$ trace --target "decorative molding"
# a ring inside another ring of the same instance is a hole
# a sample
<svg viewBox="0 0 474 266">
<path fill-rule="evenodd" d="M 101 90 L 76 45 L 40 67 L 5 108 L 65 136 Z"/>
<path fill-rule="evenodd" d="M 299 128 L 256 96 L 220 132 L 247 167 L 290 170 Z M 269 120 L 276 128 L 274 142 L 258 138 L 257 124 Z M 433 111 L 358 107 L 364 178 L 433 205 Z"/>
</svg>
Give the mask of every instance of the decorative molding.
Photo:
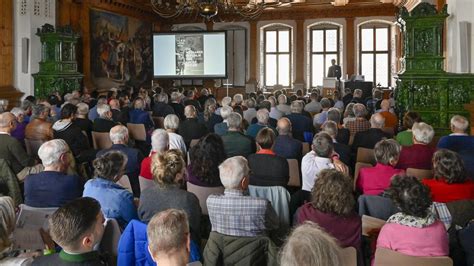
<svg viewBox="0 0 474 266">
<path fill-rule="evenodd" d="M 21 0 L 20 5 L 20 15 L 24 16 L 25 15 L 27 14 L 28 8 L 28 0 Z"/>
<path fill-rule="evenodd" d="M 36 16 L 40 16 L 40 0 L 34 0 L 33 9 L 33 14 Z"/>
<path fill-rule="evenodd" d="M 44 15 L 46 18 L 50 18 L 52 17 L 51 10 L 51 0 L 44 0 Z"/>
</svg>

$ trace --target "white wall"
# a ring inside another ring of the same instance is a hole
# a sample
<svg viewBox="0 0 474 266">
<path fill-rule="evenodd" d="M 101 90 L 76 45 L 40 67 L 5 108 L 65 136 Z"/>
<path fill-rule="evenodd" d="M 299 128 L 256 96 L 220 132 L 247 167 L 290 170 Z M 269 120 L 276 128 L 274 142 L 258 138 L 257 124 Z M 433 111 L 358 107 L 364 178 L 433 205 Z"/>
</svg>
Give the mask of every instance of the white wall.
<svg viewBox="0 0 474 266">
<path fill-rule="evenodd" d="M 468 56 L 465 51 L 461 51 L 459 23 L 464 21 L 470 23 L 470 73 L 474 73 L 474 0 L 447 0 L 448 8 L 448 14 L 451 14 L 447 19 L 447 43 L 446 66 L 446 71 L 456 73 L 466 73 L 466 71 L 462 71 L 461 64 L 461 57 Z"/>
<path fill-rule="evenodd" d="M 39 63 L 41 60 L 41 45 L 40 38 L 36 35 L 37 29 L 46 23 L 48 23 L 55 26 L 56 6 L 56 0 L 14 0 L 14 82 L 14 86 L 24 93 L 24 97 L 34 94 L 34 82 L 32 74 L 39 72 Z M 28 38 L 29 42 L 28 53 L 28 69 L 27 73 L 22 73 L 22 38 Z"/>
</svg>

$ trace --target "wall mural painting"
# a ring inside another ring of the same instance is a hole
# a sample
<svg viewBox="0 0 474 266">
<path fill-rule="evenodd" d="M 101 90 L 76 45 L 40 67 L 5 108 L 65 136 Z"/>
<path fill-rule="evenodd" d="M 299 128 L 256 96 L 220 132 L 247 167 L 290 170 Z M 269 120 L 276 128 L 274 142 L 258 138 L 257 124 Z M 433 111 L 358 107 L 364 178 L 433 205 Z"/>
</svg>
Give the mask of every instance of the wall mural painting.
<svg viewBox="0 0 474 266">
<path fill-rule="evenodd" d="M 91 74 L 92 82 L 100 89 L 106 89 L 123 85 L 139 87 L 139 86 L 151 84 L 152 72 L 152 55 L 151 44 L 152 30 L 151 23 L 141 21 L 137 19 L 112 13 L 90 9 L 91 59 Z"/>
</svg>

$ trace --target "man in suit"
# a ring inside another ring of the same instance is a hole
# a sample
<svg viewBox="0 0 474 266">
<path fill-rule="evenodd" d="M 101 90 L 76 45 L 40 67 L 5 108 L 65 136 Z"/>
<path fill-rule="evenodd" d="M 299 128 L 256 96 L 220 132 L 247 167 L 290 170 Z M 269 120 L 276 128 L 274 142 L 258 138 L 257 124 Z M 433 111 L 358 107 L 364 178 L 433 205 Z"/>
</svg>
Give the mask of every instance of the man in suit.
<svg viewBox="0 0 474 266">
<path fill-rule="evenodd" d="M 188 149 L 192 139 L 199 139 L 208 133 L 208 131 L 205 125 L 199 122 L 197 118 L 197 111 L 194 105 L 189 105 L 185 107 L 185 112 L 186 120 L 180 123 L 178 130 L 178 134 L 182 136 L 185 142 Z"/>
<path fill-rule="evenodd" d="M 300 160 L 302 156 L 302 142 L 296 139 L 291 136 L 292 127 L 290 119 L 284 117 L 278 120 L 277 125 L 277 129 L 279 134 L 275 141 L 274 147 L 273 149 L 276 154 L 287 159 L 295 159 Z"/>
<path fill-rule="evenodd" d="M 340 79 L 342 74 L 341 69 L 342 68 L 338 65 L 336 65 L 336 60 L 334 59 L 332 59 L 331 62 L 332 65 L 330 66 L 328 70 L 328 74 L 327 77 L 336 77 L 339 81 Z"/>
<path fill-rule="evenodd" d="M 298 100 L 291 102 L 291 114 L 287 115 L 286 117 L 290 120 L 292 125 L 293 137 L 301 141 L 305 141 L 305 140 L 304 136 L 305 132 L 313 133 L 313 126 L 312 119 L 302 114 L 302 113 L 304 106 L 303 102 L 299 100 Z"/>
<path fill-rule="evenodd" d="M 254 140 L 250 137 L 243 134 L 240 130 L 241 125 L 242 121 L 242 116 L 238 113 L 232 112 L 227 119 L 228 131 L 222 137 L 224 148 L 228 158 L 235 156 L 242 156 L 247 157 L 256 151 L 256 145 Z"/>
<path fill-rule="evenodd" d="M 368 130 L 359 132 L 356 133 L 354 139 L 352 146 L 352 150 L 356 155 L 358 147 L 362 147 L 370 149 L 374 149 L 376 143 L 383 139 L 392 137 L 385 133 L 382 129 L 385 123 L 385 118 L 381 114 L 377 113 L 371 116 L 370 123 L 371 127 Z"/>
<path fill-rule="evenodd" d="M 105 104 L 99 104 L 97 107 L 97 111 L 99 115 L 99 117 L 94 120 L 93 126 L 92 130 L 96 132 L 109 132 L 111 128 L 117 125 L 117 123 L 112 120 L 112 113 L 109 105 Z"/>
</svg>

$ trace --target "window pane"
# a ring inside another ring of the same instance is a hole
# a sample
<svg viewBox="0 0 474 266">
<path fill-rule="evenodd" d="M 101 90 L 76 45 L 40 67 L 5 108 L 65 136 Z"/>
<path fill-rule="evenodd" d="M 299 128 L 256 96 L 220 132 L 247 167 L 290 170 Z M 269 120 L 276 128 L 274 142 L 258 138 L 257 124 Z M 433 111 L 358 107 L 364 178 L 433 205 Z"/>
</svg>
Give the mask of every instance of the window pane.
<svg viewBox="0 0 474 266">
<path fill-rule="evenodd" d="M 373 46 L 373 30 L 372 28 L 368 28 L 364 29 L 364 27 L 361 31 L 361 37 L 362 51 L 373 51 L 374 47 Z"/>
<path fill-rule="evenodd" d="M 290 33 L 289 30 L 285 30 L 283 31 L 279 31 L 279 38 L 278 43 L 279 41 L 279 46 L 278 48 L 279 52 L 289 52 L 290 49 L 289 46 Z"/>
<path fill-rule="evenodd" d="M 322 86 L 323 82 L 323 77 L 326 75 L 324 67 L 324 59 L 323 55 L 316 54 L 318 55 L 312 55 L 312 87 L 321 86 Z"/>
<path fill-rule="evenodd" d="M 376 57 L 376 83 L 378 83 L 373 85 L 375 85 L 379 84 L 384 87 L 388 87 L 389 82 L 388 81 L 389 66 L 388 59 L 388 54 L 377 54 Z"/>
<path fill-rule="evenodd" d="M 373 54 L 362 54 L 362 57 L 361 74 L 365 76 L 365 81 L 373 81 L 373 63 L 374 57 L 373 59 Z"/>
<path fill-rule="evenodd" d="M 290 55 L 286 54 L 282 55 L 279 55 L 279 62 L 278 79 L 278 84 L 285 86 L 290 86 Z"/>
<path fill-rule="evenodd" d="M 337 30 L 326 30 L 326 51 L 334 52 L 337 51 Z"/>
<path fill-rule="evenodd" d="M 312 43 L 312 52 L 323 52 L 324 47 L 323 44 L 324 41 L 323 36 L 323 30 L 313 30 Z"/>
<path fill-rule="evenodd" d="M 376 31 L 376 50 L 379 51 L 387 51 L 388 49 L 388 28 L 377 28 Z"/>
<path fill-rule="evenodd" d="M 276 52 L 276 31 L 266 31 L 266 52 Z"/>
<path fill-rule="evenodd" d="M 325 66 L 325 77 L 327 77 L 329 67 L 332 65 L 331 62 L 332 59 L 335 59 L 336 60 L 336 64 L 338 64 L 337 59 L 337 55 L 335 54 L 328 54 L 326 55 Z"/>
<path fill-rule="evenodd" d="M 276 84 L 277 67 L 276 56 L 277 55 L 266 55 L 265 70 L 265 85 L 268 86 L 272 86 Z"/>
</svg>

